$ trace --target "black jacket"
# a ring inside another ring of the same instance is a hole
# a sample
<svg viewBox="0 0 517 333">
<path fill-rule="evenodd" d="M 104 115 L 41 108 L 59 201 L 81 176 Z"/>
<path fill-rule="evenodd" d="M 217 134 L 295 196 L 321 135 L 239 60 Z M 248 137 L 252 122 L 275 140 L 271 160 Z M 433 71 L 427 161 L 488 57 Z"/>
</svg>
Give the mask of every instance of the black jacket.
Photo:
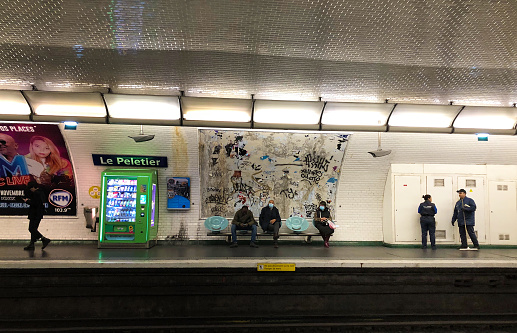
<svg viewBox="0 0 517 333">
<path fill-rule="evenodd" d="M 327 221 L 332 220 L 330 212 L 330 211 L 327 207 L 322 211 L 319 209 L 317 209 L 314 217 L 314 221 L 317 222 L 322 222 L 321 219 L 323 217 L 328 219 Z"/>
<path fill-rule="evenodd" d="M 42 219 L 45 212 L 45 205 L 44 207 L 45 200 L 44 193 L 42 189 L 38 189 L 33 192 L 29 190 L 24 193 L 29 199 L 27 202 L 29 205 L 28 219 Z"/>
<path fill-rule="evenodd" d="M 266 231 L 270 222 L 272 219 L 276 219 L 276 221 L 280 223 L 280 228 L 281 226 L 281 218 L 278 210 L 276 206 L 272 207 L 274 208 L 269 208 L 269 206 L 267 206 L 262 208 L 259 218 L 259 223 L 261 227 L 264 231 Z"/>
</svg>

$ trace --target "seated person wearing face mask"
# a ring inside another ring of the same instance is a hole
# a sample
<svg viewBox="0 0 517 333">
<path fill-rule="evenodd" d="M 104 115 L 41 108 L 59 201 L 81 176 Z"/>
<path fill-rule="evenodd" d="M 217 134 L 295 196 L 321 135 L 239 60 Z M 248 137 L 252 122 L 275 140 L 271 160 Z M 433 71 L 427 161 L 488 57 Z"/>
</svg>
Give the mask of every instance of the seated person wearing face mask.
<svg viewBox="0 0 517 333">
<path fill-rule="evenodd" d="M 325 201 L 321 201 L 318 209 L 316 210 L 314 218 L 314 225 L 319 231 L 324 241 L 324 245 L 327 249 L 329 246 L 329 241 L 330 237 L 335 231 L 329 226 L 328 222 L 331 222 L 331 217 L 330 212 Z"/>
<path fill-rule="evenodd" d="M 259 218 L 259 223 L 264 232 L 268 232 L 269 231 L 273 232 L 274 247 L 278 249 L 279 230 L 281 226 L 281 218 L 278 209 L 274 205 L 274 200 L 271 199 L 266 207 L 262 208 Z"/>
</svg>

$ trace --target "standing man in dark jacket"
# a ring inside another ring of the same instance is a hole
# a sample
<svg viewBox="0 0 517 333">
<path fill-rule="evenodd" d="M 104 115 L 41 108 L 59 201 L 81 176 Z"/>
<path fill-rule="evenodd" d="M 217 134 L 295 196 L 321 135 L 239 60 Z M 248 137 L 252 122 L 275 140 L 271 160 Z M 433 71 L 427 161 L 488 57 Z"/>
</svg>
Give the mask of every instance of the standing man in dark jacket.
<svg viewBox="0 0 517 333">
<path fill-rule="evenodd" d="M 232 221 L 231 231 L 232 235 L 232 243 L 229 247 L 233 248 L 238 246 L 237 239 L 236 230 L 248 230 L 252 231 L 250 246 L 255 248 L 259 247 L 255 243 L 257 231 L 257 224 L 253 216 L 253 213 L 249 210 L 247 206 L 243 206 L 241 209 L 236 212 L 234 217 Z"/>
<path fill-rule="evenodd" d="M 34 250 L 35 247 L 34 244 L 38 239 L 42 239 L 42 250 L 50 243 L 50 239 L 44 237 L 38 230 L 41 220 L 43 217 L 45 209 L 44 203 L 45 199 L 43 190 L 41 189 L 36 181 L 30 181 L 27 185 L 25 193 L 26 198 L 22 199 L 29 204 L 29 211 L 28 215 L 29 223 L 29 227 L 28 229 L 31 234 L 31 240 L 29 245 L 24 248 L 24 250 Z"/>
<path fill-rule="evenodd" d="M 274 199 L 270 199 L 268 205 L 268 206 L 262 208 L 259 218 L 259 223 L 264 232 L 270 231 L 273 232 L 274 247 L 278 249 L 279 230 L 281 226 L 281 218 L 278 209 L 274 205 Z"/>
<path fill-rule="evenodd" d="M 458 221 L 458 224 L 461 241 L 461 245 L 460 250 L 467 250 L 468 248 L 466 234 L 467 232 L 474 246 L 474 249 L 479 249 L 479 244 L 476 235 L 474 231 L 475 219 L 475 215 L 476 205 L 473 199 L 466 197 L 466 192 L 463 188 L 457 191 L 460 199 L 456 202 L 452 220 L 453 227 L 456 220 Z"/>
<path fill-rule="evenodd" d="M 431 195 L 427 194 L 423 196 L 424 201 L 419 205 L 418 212 L 421 216 L 420 219 L 421 229 L 421 233 L 422 249 L 427 249 L 427 233 L 429 230 L 430 241 L 432 249 L 434 250 L 436 249 L 435 238 L 436 223 L 434 217 L 437 212 L 437 209 L 434 203 L 432 203 L 432 199 Z"/>
</svg>

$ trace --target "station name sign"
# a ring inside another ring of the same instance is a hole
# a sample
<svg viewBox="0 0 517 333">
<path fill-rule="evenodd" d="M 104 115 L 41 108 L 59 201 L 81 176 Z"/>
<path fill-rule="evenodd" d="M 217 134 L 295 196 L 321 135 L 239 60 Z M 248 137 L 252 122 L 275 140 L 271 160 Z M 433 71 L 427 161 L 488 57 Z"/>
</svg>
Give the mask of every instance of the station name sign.
<svg viewBox="0 0 517 333">
<path fill-rule="evenodd" d="M 112 155 L 96 154 L 92 154 L 93 163 L 94 165 L 109 166 L 139 167 L 145 167 L 164 168 L 168 167 L 167 161 L 167 157 L 161 156 L 147 156 L 125 155 Z"/>
</svg>

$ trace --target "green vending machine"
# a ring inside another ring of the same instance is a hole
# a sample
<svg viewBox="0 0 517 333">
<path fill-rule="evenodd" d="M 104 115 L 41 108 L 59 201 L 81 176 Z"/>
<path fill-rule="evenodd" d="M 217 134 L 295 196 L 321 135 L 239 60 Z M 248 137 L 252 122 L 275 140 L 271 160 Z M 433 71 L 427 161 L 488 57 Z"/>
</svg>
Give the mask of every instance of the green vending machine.
<svg viewBox="0 0 517 333">
<path fill-rule="evenodd" d="M 102 248 L 116 247 L 121 248 L 149 248 L 156 244 L 157 236 L 158 209 L 157 184 L 157 171 L 145 169 L 107 169 L 102 174 L 102 191 L 100 217 L 99 242 L 97 247 Z"/>
</svg>

